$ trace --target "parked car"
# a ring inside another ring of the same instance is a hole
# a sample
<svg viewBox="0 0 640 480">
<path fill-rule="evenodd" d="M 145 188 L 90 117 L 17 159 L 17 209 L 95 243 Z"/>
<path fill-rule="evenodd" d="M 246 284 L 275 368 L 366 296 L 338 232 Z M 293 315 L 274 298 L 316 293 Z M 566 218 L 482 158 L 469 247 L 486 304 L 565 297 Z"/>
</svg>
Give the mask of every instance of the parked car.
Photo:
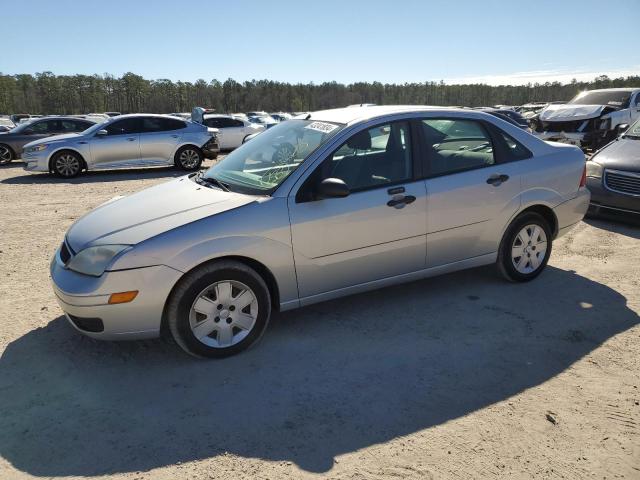
<svg viewBox="0 0 640 480">
<path fill-rule="evenodd" d="M 281 122 L 292 118 L 292 115 L 289 114 L 284 112 L 279 112 L 275 113 L 271 113 L 268 115 L 278 122 Z"/>
<path fill-rule="evenodd" d="M 62 177 L 69 178 L 76 176 L 83 170 L 91 170 L 174 165 L 185 170 L 197 170 L 205 157 L 215 158 L 219 150 L 216 139 L 205 126 L 180 119 L 162 115 L 140 114 L 116 116 L 103 123 L 97 124 L 81 133 L 57 136 L 33 142 L 26 145 L 24 154 L 25 170 L 29 171 L 52 172 Z"/>
<path fill-rule="evenodd" d="M 543 139 L 572 144 L 587 150 L 595 150 L 608 143 L 620 133 L 619 126 L 624 124 L 629 125 L 640 117 L 640 88 L 614 88 L 582 92 L 565 104 L 551 104 L 541 112 L 534 126 L 538 136 Z"/>
<path fill-rule="evenodd" d="M 528 121 L 520 114 L 514 110 L 508 109 L 500 109 L 489 107 L 482 107 L 476 109 L 492 115 L 493 115 L 517 126 L 522 129 L 529 131 Z"/>
<path fill-rule="evenodd" d="M 218 142 L 221 150 L 229 150 L 234 149 L 244 143 L 245 138 L 252 134 L 259 133 L 266 129 L 263 125 L 252 123 L 247 120 L 242 120 L 228 115 L 214 114 L 205 114 L 203 122 L 205 126 L 218 129 Z"/>
<path fill-rule="evenodd" d="M 104 204 L 72 224 L 49 267 L 56 297 L 72 325 L 82 333 L 98 339 L 134 339 L 170 334 L 185 351 L 200 357 L 223 357 L 239 352 L 258 340 L 267 326 L 272 310 L 283 311 L 349 294 L 494 262 L 507 279 L 525 283 L 540 274 L 548 261 L 553 241 L 581 221 L 589 203 L 589 192 L 584 186 L 585 155 L 575 146 L 548 144 L 514 126 L 481 112 L 440 108 L 379 106 L 312 112 L 309 119 L 295 119 L 280 123 L 239 148 L 205 172 L 188 175 Z"/>
<path fill-rule="evenodd" d="M 28 121 L 31 119 L 31 115 L 27 114 L 12 114 L 11 116 L 10 114 L 10 119 L 17 125 L 23 121 L 24 120 Z"/>
<path fill-rule="evenodd" d="M 10 129 L 14 128 L 16 126 L 9 116 L 0 116 L 0 126 L 7 127 Z"/>
<path fill-rule="evenodd" d="M 591 193 L 591 203 L 589 213 L 593 215 L 603 214 L 629 218 L 640 219 L 640 120 L 638 120 L 617 138 L 592 156 L 586 163 L 587 185 Z"/>
<path fill-rule="evenodd" d="M 275 119 L 268 115 L 263 116 L 249 116 L 249 122 L 261 126 L 266 129 L 268 129 L 278 124 L 278 123 Z"/>
<path fill-rule="evenodd" d="M 96 123 L 89 120 L 72 117 L 51 117 L 31 120 L 20 124 L 16 127 L 7 132 L 0 132 L 0 164 L 6 164 L 22 156 L 24 146 L 31 142 L 55 135 L 80 132 L 89 128 Z"/>
</svg>

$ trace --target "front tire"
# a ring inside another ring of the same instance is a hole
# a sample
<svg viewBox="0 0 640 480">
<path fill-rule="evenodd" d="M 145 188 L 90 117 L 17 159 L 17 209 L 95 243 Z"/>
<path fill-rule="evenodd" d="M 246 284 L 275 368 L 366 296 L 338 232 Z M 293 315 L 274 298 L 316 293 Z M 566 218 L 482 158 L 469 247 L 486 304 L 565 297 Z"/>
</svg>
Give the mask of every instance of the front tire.
<svg viewBox="0 0 640 480">
<path fill-rule="evenodd" d="M 245 350 L 261 338 L 269 322 L 271 311 L 271 300 L 268 287 L 262 278 L 255 271 L 244 264 L 236 261 L 225 260 L 202 265 L 183 277 L 170 296 L 167 306 L 167 324 L 174 339 L 183 350 L 196 357 L 219 358 L 230 356 Z"/>
<path fill-rule="evenodd" d="M 506 279 L 515 282 L 526 282 L 532 280 L 540 274 L 546 265 L 550 256 L 552 248 L 552 233 L 547 221 L 540 214 L 533 212 L 527 212 L 517 217 L 508 228 L 502 239 L 498 255 L 497 265 L 500 272 Z"/>
<path fill-rule="evenodd" d="M 203 152 L 198 148 L 191 145 L 181 147 L 176 153 L 174 160 L 175 165 L 183 170 L 189 171 L 198 170 L 203 162 Z"/>
<path fill-rule="evenodd" d="M 0 165 L 2 165 L 10 163 L 15 157 L 13 151 L 9 146 L 4 144 L 0 144 Z"/>
<path fill-rule="evenodd" d="M 62 178 L 72 178 L 77 176 L 81 172 L 83 163 L 82 158 L 76 153 L 69 151 L 63 151 L 56 154 L 51 161 L 52 171 L 58 176 Z"/>
</svg>

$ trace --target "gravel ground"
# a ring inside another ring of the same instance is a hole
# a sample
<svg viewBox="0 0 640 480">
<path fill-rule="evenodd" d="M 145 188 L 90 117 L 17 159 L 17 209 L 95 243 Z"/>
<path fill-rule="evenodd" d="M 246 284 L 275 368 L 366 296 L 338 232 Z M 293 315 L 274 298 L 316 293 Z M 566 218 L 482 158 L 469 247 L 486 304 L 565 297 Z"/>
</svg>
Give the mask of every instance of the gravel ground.
<svg viewBox="0 0 640 480">
<path fill-rule="evenodd" d="M 181 174 L 171 169 L 88 174 L 70 182 L 28 173 L 17 163 L 0 168 L 0 353 L 0 478 L 111 476 L 115 478 L 349 478 L 640 478 L 640 292 L 640 228 L 588 220 L 555 244 L 549 267 L 537 280 L 527 285 L 506 284 L 487 267 L 417 282 L 277 315 L 262 342 L 250 351 L 223 361 L 197 361 L 161 341 L 105 343 L 79 336 L 66 324 L 49 285 L 48 262 L 73 220 L 113 196 L 129 193 Z"/>
</svg>

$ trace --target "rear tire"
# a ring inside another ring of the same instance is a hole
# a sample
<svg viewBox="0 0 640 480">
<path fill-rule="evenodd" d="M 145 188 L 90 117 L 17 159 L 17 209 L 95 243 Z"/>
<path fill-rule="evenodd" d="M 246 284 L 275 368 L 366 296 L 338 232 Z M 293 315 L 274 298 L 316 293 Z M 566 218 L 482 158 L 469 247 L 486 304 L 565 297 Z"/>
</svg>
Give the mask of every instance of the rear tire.
<svg viewBox="0 0 640 480">
<path fill-rule="evenodd" d="M 3 144 L 0 144 L 0 165 L 4 165 L 10 163 L 15 157 L 13 150 L 7 145 Z"/>
<path fill-rule="evenodd" d="M 61 151 L 54 155 L 51 161 L 51 167 L 53 172 L 58 176 L 62 178 L 74 178 L 81 172 L 83 165 L 83 160 L 77 153 L 69 151 Z"/>
<path fill-rule="evenodd" d="M 187 145 L 180 148 L 176 153 L 174 159 L 175 165 L 183 170 L 188 171 L 198 170 L 202 164 L 204 156 L 200 149 L 191 145 Z"/>
<path fill-rule="evenodd" d="M 223 260 L 200 266 L 182 278 L 170 296 L 167 306 L 167 324 L 174 340 L 184 351 L 196 357 L 213 358 L 222 358 L 236 354 L 248 348 L 261 338 L 269 322 L 271 311 L 271 300 L 268 288 L 263 279 L 252 269 L 239 261 Z"/>
<path fill-rule="evenodd" d="M 527 212 L 517 217 L 510 225 L 504 235 L 499 248 L 497 263 L 498 270 L 507 280 L 515 282 L 526 282 L 532 280 L 540 274 L 547 264 L 552 248 L 552 232 L 546 220 L 536 212 Z"/>
</svg>

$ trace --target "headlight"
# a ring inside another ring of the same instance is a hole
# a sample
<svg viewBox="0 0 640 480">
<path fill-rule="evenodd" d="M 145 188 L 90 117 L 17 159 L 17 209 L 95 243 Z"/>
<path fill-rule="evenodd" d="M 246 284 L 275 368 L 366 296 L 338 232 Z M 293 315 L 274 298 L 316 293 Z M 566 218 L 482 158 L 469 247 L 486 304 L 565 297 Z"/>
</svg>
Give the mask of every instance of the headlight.
<svg viewBox="0 0 640 480">
<path fill-rule="evenodd" d="M 593 161 L 587 161 L 586 164 L 586 175 L 589 177 L 602 178 L 603 166 Z"/>
<path fill-rule="evenodd" d="M 33 146 L 28 148 L 27 151 L 29 153 L 39 152 L 44 150 L 48 148 L 48 145 L 44 144 L 40 145 Z"/>
<path fill-rule="evenodd" d="M 82 274 L 98 277 L 102 275 L 113 259 L 120 253 L 130 247 L 129 245 L 104 245 L 100 246 L 90 247 L 81 251 L 68 262 L 67 268 Z"/>
</svg>

